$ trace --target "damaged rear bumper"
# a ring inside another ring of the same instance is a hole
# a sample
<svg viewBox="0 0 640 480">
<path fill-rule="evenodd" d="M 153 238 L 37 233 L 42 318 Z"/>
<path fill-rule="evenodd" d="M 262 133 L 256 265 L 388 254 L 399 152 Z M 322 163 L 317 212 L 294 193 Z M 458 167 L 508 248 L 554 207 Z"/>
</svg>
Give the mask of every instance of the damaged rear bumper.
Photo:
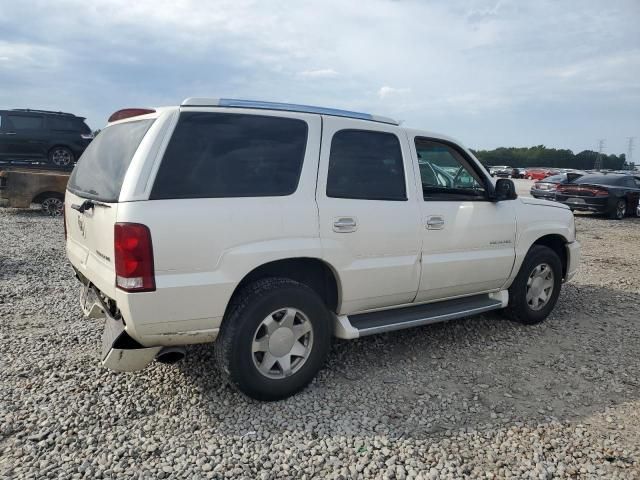
<svg viewBox="0 0 640 480">
<path fill-rule="evenodd" d="M 162 346 L 145 347 L 141 345 L 127 333 L 125 324 L 122 319 L 113 317 L 108 309 L 92 285 L 83 283 L 80 298 L 81 307 L 86 318 L 106 318 L 102 338 L 101 361 L 104 366 L 115 371 L 135 371 L 143 369 L 153 361 L 162 348 Z"/>
</svg>

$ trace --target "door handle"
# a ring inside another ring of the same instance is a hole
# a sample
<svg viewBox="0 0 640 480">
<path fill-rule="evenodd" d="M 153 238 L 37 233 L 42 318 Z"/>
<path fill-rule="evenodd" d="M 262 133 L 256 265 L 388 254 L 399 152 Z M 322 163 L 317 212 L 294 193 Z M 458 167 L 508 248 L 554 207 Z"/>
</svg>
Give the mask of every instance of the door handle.
<svg viewBox="0 0 640 480">
<path fill-rule="evenodd" d="M 6 132 L 3 134 L 8 135 L 16 135 L 16 132 Z"/>
<path fill-rule="evenodd" d="M 445 221 L 443 216 L 431 216 L 427 218 L 426 227 L 428 229 L 443 229 L 445 225 Z"/>
<path fill-rule="evenodd" d="M 334 232 L 341 233 L 348 233 L 353 232 L 357 230 L 357 222 L 355 218 L 351 217 L 339 217 L 334 220 L 333 227 Z"/>
</svg>

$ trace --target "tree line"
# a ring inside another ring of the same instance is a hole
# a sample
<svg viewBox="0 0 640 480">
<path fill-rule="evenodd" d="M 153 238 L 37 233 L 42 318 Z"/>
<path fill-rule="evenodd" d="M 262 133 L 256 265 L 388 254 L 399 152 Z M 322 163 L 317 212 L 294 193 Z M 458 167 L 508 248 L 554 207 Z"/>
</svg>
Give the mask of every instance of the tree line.
<svg viewBox="0 0 640 480">
<path fill-rule="evenodd" d="M 484 166 L 505 165 L 513 167 L 537 167 L 568 168 L 585 170 L 593 169 L 599 153 L 591 150 L 585 150 L 577 154 L 568 149 L 562 149 L 548 148 L 543 145 L 529 147 L 502 147 L 492 150 L 471 150 Z M 601 168 L 605 169 L 622 170 L 630 167 L 626 162 L 625 154 L 615 155 L 601 154 Z"/>
</svg>

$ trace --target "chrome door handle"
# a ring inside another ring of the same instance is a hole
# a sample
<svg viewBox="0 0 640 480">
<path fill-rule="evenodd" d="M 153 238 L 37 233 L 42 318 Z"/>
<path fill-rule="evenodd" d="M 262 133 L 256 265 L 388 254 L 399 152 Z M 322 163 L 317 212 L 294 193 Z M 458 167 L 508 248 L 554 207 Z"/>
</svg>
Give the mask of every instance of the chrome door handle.
<svg viewBox="0 0 640 480">
<path fill-rule="evenodd" d="M 357 222 L 355 218 L 349 217 L 339 217 L 334 220 L 333 227 L 334 232 L 341 233 L 348 233 L 353 232 L 357 230 Z"/>
<path fill-rule="evenodd" d="M 427 218 L 426 227 L 428 229 L 443 229 L 445 224 L 445 222 L 444 217 L 440 216 L 432 216 Z"/>
<path fill-rule="evenodd" d="M 8 135 L 16 135 L 16 132 L 6 132 L 3 134 Z"/>
</svg>

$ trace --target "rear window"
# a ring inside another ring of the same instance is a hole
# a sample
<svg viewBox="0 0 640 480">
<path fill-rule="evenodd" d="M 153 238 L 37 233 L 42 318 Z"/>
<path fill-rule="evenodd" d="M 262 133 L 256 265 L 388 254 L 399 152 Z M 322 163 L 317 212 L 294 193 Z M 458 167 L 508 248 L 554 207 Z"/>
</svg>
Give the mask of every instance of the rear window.
<svg viewBox="0 0 640 480">
<path fill-rule="evenodd" d="M 85 150 L 72 173 L 68 185 L 69 190 L 78 195 L 107 202 L 117 202 L 125 175 L 134 154 L 154 120 L 145 120 L 133 121 L 109 126 L 101 131 Z"/>
<path fill-rule="evenodd" d="M 565 175 L 561 174 L 559 175 L 553 175 L 545 178 L 544 181 L 552 183 L 557 182 L 559 183 L 564 181 L 566 179 Z"/>
<path fill-rule="evenodd" d="M 624 177 L 605 175 L 588 175 L 578 178 L 571 183 L 580 184 L 591 184 L 614 185 L 620 185 L 624 184 Z"/>
<path fill-rule="evenodd" d="M 308 130 L 306 122 L 296 119 L 254 115 L 199 112 L 182 112 L 157 174 L 150 198 L 156 199 L 242 197 L 283 196 L 292 194 L 297 188 L 306 148 Z"/>
</svg>

